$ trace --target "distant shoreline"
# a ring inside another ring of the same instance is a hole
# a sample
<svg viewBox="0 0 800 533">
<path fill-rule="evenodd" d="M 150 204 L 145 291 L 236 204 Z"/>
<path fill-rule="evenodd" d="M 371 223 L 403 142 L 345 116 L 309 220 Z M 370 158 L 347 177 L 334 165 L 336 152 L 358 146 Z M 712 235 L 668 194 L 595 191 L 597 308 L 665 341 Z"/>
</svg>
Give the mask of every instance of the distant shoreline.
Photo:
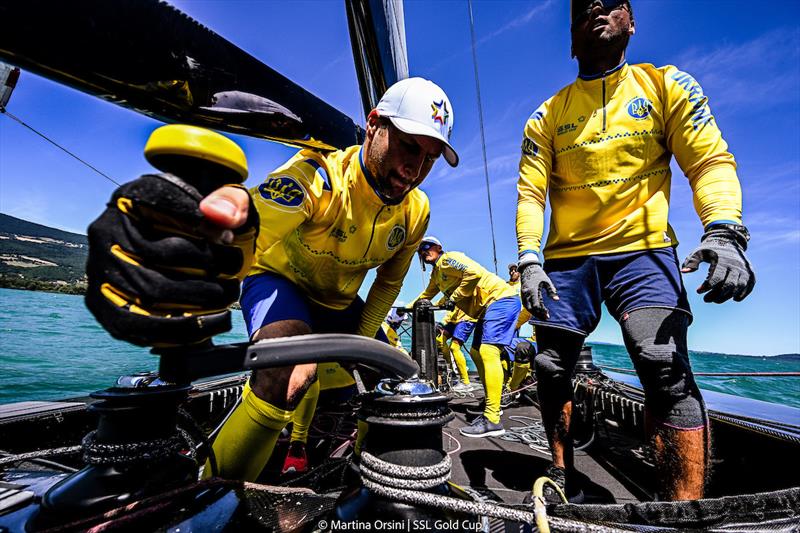
<svg viewBox="0 0 800 533">
<path fill-rule="evenodd" d="M 46 281 L 34 279 L 0 275 L 0 288 L 41 292 L 45 292 L 76 295 L 84 295 L 86 291 L 86 284 L 80 282 Z"/>
</svg>

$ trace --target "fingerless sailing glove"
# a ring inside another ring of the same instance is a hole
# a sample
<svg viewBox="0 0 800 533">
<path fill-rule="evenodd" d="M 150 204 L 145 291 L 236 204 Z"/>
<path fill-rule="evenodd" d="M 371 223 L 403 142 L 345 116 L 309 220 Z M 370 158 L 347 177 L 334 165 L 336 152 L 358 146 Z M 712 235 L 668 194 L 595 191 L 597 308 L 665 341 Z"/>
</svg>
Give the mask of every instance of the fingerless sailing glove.
<svg viewBox="0 0 800 533">
<path fill-rule="evenodd" d="M 247 174 L 241 175 L 241 165 L 235 167 L 239 175 L 232 175 L 230 165 L 224 165 L 224 158 L 217 157 L 218 162 L 198 158 L 197 154 L 184 152 L 175 157 L 156 156 L 146 148 L 145 153 L 154 165 L 174 173 L 148 174 L 115 190 L 105 212 L 89 228 L 88 286 L 86 297 L 87 306 L 97 319 L 114 337 L 143 346 L 167 346 L 196 344 L 231 328 L 229 305 L 238 299 L 241 278 L 245 276 L 253 260 L 258 224 L 256 210 L 251 204 L 247 222 L 233 232 L 233 241 L 229 243 L 216 242 L 208 236 L 212 227 L 198 208 L 202 198 L 222 184 L 241 181 Z M 233 142 L 216 133 L 181 125 L 204 140 L 210 135 L 220 137 L 235 147 L 244 162 L 244 155 Z"/>
<path fill-rule="evenodd" d="M 707 277 L 701 286 L 697 289 L 697 293 L 706 293 L 703 299 L 707 302 L 722 303 L 732 298 L 736 301 L 741 301 L 751 292 L 755 284 L 755 275 L 751 265 L 745 254 L 749 237 L 747 229 L 743 225 L 729 224 L 716 224 L 708 227 L 701 239 L 701 244 L 687 257 L 682 266 L 682 272 L 695 272 L 702 261 L 710 264 Z"/>
</svg>

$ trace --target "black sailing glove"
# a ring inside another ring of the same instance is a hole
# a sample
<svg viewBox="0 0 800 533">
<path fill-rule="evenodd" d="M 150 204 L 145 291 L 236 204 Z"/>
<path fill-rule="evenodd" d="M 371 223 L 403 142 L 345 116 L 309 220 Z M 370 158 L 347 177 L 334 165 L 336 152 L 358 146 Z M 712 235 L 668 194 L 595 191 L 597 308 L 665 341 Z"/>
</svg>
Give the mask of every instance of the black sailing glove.
<svg viewBox="0 0 800 533">
<path fill-rule="evenodd" d="M 536 318 L 542 320 L 547 320 L 549 317 L 549 312 L 543 302 L 543 290 L 546 290 L 553 300 L 558 300 L 557 292 L 555 287 L 537 259 L 521 260 L 518 268 L 520 275 L 520 279 L 521 289 L 520 294 L 523 306 Z"/>
<path fill-rule="evenodd" d="M 702 261 L 710 264 L 707 277 L 697 291 L 699 293 L 706 293 L 703 299 L 707 302 L 722 303 L 732 298 L 736 301 L 741 301 L 751 292 L 755 284 L 755 274 L 745 254 L 750 235 L 744 226 L 732 224 L 718 224 L 708 228 L 701 239 L 701 244 L 687 257 L 682 266 L 681 272 L 695 272 Z"/>
<path fill-rule="evenodd" d="M 258 223 L 256 211 L 251 201 L 248 221 L 233 232 L 233 243 L 214 242 L 207 236 L 212 226 L 198 209 L 203 196 L 196 188 L 170 174 L 153 174 L 144 176 L 115 190 L 105 212 L 89 227 L 88 287 L 86 297 L 87 306 L 97 319 L 114 337 L 143 346 L 172 346 L 198 343 L 231 328 L 229 305 L 238 299 L 241 278 L 246 274 L 253 259 Z"/>
</svg>

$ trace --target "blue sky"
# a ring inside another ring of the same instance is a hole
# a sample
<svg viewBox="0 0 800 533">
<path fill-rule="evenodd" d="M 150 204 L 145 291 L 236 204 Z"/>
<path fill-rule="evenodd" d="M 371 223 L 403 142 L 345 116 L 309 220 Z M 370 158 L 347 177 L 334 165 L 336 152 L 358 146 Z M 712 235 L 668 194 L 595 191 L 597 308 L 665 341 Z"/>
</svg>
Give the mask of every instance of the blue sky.
<svg viewBox="0 0 800 533">
<path fill-rule="evenodd" d="M 754 3 L 734 0 L 634 0 L 637 31 L 627 52 L 630 63 L 675 64 L 702 83 L 722 132 L 736 158 L 743 187 L 745 222 L 753 235 L 748 253 L 759 277 L 754 293 L 743 303 L 707 304 L 693 294 L 704 276 L 698 273 L 685 277 L 695 315 L 689 345 L 696 350 L 763 355 L 800 351 L 800 31 L 800 3 L 793 0 Z M 532 109 L 575 78 L 576 66 L 569 53 L 568 4 L 567 0 L 507 1 L 475 1 L 475 28 L 500 273 L 516 255 L 514 226 L 517 168 L 522 127 Z M 456 170 L 439 161 L 423 185 L 432 202 L 431 232 L 440 237 L 448 249 L 461 250 L 491 269 L 492 257 L 466 1 L 405 2 L 410 74 L 433 79 L 446 90 L 454 106 L 455 126 L 452 141 L 462 158 Z M 174 2 L 179 8 L 360 122 L 363 122 L 343 5 L 340 1 L 305 2 L 185 1 Z M 0 116 L 0 211 L 25 219 L 82 233 L 103 207 L 115 186 L 9 119 Z M 118 181 L 128 181 L 150 169 L 141 154 L 145 140 L 158 122 L 24 72 L 9 105 L 9 111 L 51 136 Z M 670 220 L 681 241 L 678 252 L 682 258 L 696 245 L 702 230 L 691 203 L 691 193 L 680 169 L 674 166 Z M 257 185 L 269 171 L 291 156 L 293 149 L 263 141 L 235 136 L 247 153 L 251 174 L 247 185 Z M 399 299 L 407 302 L 422 289 L 425 278 L 414 263 Z M 606 315 L 591 340 L 622 342 L 616 323 Z"/>
</svg>

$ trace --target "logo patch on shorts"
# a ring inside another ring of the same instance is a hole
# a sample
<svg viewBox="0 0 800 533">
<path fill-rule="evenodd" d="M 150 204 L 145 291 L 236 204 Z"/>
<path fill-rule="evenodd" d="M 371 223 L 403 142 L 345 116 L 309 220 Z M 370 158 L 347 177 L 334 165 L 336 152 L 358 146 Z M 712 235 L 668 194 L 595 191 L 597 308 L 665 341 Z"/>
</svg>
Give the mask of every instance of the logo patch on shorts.
<svg viewBox="0 0 800 533">
<path fill-rule="evenodd" d="M 274 203 L 294 211 L 302 205 L 305 195 L 305 190 L 294 178 L 286 175 L 268 177 L 266 181 L 257 188 L 262 199 Z"/>
<path fill-rule="evenodd" d="M 627 107 L 628 112 L 631 117 L 637 120 L 642 120 L 648 117 L 652 109 L 652 103 L 647 99 L 643 97 L 637 97 L 628 102 Z"/>
<path fill-rule="evenodd" d="M 399 225 L 395 225 L 390 232 L 386 245 L 387 249 L 391 251 L 397 248 L 401 244 L 403 243 L 406 237 L 406 231 L 404 227 Z"/>
</svg>

